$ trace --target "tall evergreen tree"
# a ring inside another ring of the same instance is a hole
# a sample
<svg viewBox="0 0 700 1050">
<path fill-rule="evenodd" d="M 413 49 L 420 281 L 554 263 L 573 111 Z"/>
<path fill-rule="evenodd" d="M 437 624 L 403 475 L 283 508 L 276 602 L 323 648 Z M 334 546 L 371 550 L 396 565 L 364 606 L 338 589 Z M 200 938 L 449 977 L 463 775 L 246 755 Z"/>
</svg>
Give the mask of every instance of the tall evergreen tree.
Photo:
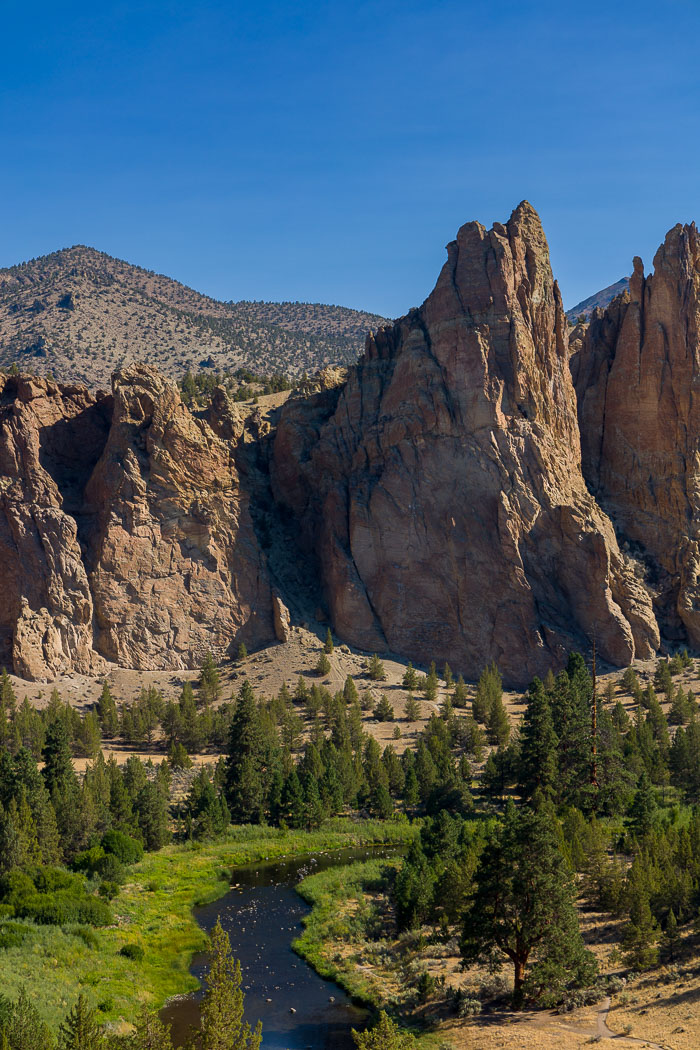
<svg viewBox="0 0 700 1050">
<path fill-rule="evenodd" d="M 467 962 L 485 958 L 495 949 L 512 962 L 514 973 L 514 1003 L 519 1006 L 527 995 L 537 1000 L 546 992 L 550 998 L 565 987 L 590 982 L 596 970 L 594 958 L 583 946 L 574 905 L 575 893 L 572 877 L 560 852 L 550 816 L 546 810 L 517 809 L 509 802 L 503 824 L 483 850 L 475 875 L 475 890 L 465 917 L 462 953 Z"/>
<path fill-rule="evenodd" d="M 210 966 L 205 978 L 205 991 L 200 1010 L 200 1050 L 258 1050 L 262 1037 L 262 1026 L 259 1020 L 254 1030 L 243 1020 L 244 1004 L 240 963 L 233 959 L 228 936 L 217 921 L 210 935 Z"/>
<path fill-rule="evenodd" d="M 522 796 L 526 800 L 532 798 L 536 792 L 545 797 L 551 797 L 555 792 L 557 776 L 557 748 L 558 740 L 553 727 L 550 704 L 540 679 L 535 677 L 529 689 L 527 706 L 520 738 L 519 789 Z"/>
<path fill-rule="evenodd" d="M 248 823 L 259 824 L 264 820 L 267 789 L 264 764 L 265 756 L 265 744 L 256 700 L 251 684 L 245 679 L 237 698 L 230 729 L 226 773 L 226 799 L 233 823 Z"/>
</svg>

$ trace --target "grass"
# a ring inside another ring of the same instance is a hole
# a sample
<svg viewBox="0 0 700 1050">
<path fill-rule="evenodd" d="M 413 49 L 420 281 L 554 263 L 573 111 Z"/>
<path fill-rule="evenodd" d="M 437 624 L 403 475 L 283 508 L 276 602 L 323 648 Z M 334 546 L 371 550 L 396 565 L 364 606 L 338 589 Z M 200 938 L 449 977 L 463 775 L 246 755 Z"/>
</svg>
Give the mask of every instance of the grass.
<svg viewBox="0 0 700 1050">
<path fill-rule="evenodd" d="M 192 955 L 206 946 L 206 938 L 192 915 L 192 907 L 217 899 L 229 890 L 232 868 L 262 861 L 357 846 L 408 842 L 417 830 L 401 823 L 336 819 L 313 833 L 261 827 L 235 827 L 213 842 L 171 846 L 147 856 L 128 871 L 128 882 L 112 903 L 116 925 L 94 931 L 95 938 L 85 937 L 82 930 L 27 924 L 28 935 L 20 947 L 0 949 L 0 987 L 5 995 L 14 997 L 22 984 L 46 1021 L 55 1027 L 82 991 L 100 1009 L 102 1021 L 130 1022 L 144 1004 L 158 1009 L 169 997 L 196 989 L 197 981 L 188 973 Z M 139 945 L 145 953 L 140 962 L 119 954 L 124 945 Z"/>
<path fill-rule="evenodd" d="M 304 932 L 293 944 L 295 951 L 310 963 L 320 975 L 337 983 L 356 1001 L 376 1011 L 386 1007 L 390 1013 L 396 1005 L 388 988 L 385 971 L 373 972 L 371 967 L 361 965 L 358 952 L 379 929 L 383 920 L 369 902 L 368 894 L 381 890 L 385 883 L 384 873 L 388 867 L 395 867 L 401 862 L 397 859 L 383 859 L 377 858 L 323 871 L 305 878 L 296 889 L 313 909 L 303 920 Z M 449 1045 L 441 1033 L 415 1030 L 418 1050 L 438 1050 Z M 394 965 L 387 958 L 386 967 L 390 970 Z"/>
</svg>

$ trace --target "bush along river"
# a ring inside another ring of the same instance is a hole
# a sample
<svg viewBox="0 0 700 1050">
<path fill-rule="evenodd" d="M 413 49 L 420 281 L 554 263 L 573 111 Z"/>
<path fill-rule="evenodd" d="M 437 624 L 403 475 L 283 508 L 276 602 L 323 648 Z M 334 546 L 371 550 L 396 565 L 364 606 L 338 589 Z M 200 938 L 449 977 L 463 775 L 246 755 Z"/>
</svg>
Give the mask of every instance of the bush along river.
<svg viewBox="0 0 700 1050">
<path fill-rule="evenodd" d="M 292 943 L 302 932 L 302 918 L 312 910 L 295 891 L 295 886 L 306 877 L 331 867 L 382 856 L 396 856 L 401 846 L 352 849 L 236 868 L 231 874 L 235 884 L 225 896 L 194 911 L 195 918 L 205 931 L 210 932 L 218 918 L 229 936 L 233 954 L 241 963 L 245 999 L 245 1016 L 253 1028 L 259 1018 L 263 1025 L 262 1050 L 352 1050 L 351 1027 L 362 1028 L 368 1016 L 366 1011 L 352 1002 L 345 992 L 332 982 L 322 979 L 292 948 Z M 198 1021 L 201 991 L 169 1001 L 161 1012 L 161 1019 L 171 1025 L 174 1044 L 181 1047 Z M 192 959 L 191 972 L 201 981 L 207 971 L 208 959 L 205 952 Z"/>
</svg>

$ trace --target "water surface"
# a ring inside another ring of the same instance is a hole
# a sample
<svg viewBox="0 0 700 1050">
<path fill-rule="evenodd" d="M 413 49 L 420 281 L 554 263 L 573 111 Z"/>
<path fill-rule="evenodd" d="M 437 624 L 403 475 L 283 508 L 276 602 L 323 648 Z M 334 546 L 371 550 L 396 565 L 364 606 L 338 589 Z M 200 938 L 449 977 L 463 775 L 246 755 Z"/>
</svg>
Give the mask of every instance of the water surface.
<svg viewBox="0 0 700 1050">
<path fill-rule="evenodd" d="M 306 876 L 337 865 L 383 856 L 395 856 L 399 850 L 395 846 L 338 851 L 236 868 L 232 874 L 236 884 L 224 897 L 194 911 L 195 918 L 206 931 L 211 930 L 218 918 L 229 936 L 233 953 L 241 963 L 245 996 L 245 1015 L 252 1027 L 259 1018 L 263 1024 L 263 1050 L 352 1050 L 351 1027 L 362 1027 L 367 1017 L 366 1011 L 356 1006 L 338 986 L 319 977 L 307 963 L 293 952 L 291 944 L 302 931 L 302 918 L 311 910 L 293 888 Z M 171 1001 L 161 1012 L 162 1019 L 171 1025 L 175 1045 L 183 1045 L 199 1015 L 200 991 Z M 200 980 L 207 971 L 208 957 L 203 953 L 193 959 L 191 971 Z"/>
</svg>

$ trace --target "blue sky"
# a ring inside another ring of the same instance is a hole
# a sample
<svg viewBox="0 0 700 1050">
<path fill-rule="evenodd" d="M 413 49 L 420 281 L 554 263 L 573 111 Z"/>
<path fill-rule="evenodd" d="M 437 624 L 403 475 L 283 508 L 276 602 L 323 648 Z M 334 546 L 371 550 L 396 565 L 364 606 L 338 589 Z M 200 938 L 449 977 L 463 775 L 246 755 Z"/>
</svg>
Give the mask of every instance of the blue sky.
<svg viewBox="0 0 700 1050">
<path fill-rule="evenodd" d="M 444 246 L 465 220 L 504 221 L 521 198 L 529 198 L 541 215 L 567 306 L 630 271 L 632 255 L 641 254 L 647 266 L 668 227 L 700 217 L 700 3 L 696 0 L 589 2 L 415 2 L 411 0 L 347 3 L 108 0 L 86 3 L 3 0 L 0 54 L 0 266 L 80 242 L 170 275 L 219 298 L 326 300 L 397 316 L 428 295 L 444 258 Z"/>
</svg>

